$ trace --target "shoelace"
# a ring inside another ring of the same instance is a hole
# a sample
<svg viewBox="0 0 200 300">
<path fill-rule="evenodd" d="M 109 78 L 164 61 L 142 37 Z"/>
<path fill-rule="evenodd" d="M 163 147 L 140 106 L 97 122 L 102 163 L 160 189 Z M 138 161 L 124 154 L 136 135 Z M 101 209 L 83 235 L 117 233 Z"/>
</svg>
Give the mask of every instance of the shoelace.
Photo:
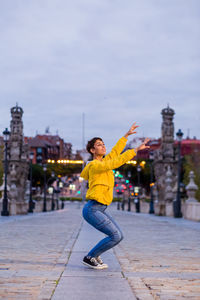
<svg viewBox="0 0 200 300">
<path fill-rule="evenodd" d="M 97 264 L 98 264 L 98 263 L 95 257 L 93 257 L 89 260 L 91 260 L 91 262 L 93 262 Z"/>
<path fill-rule="evenodd" d="M 103 264 L 103 262 L 100 256 L 99 255 L 96 259 L 99 264 Z"/>
</svg>

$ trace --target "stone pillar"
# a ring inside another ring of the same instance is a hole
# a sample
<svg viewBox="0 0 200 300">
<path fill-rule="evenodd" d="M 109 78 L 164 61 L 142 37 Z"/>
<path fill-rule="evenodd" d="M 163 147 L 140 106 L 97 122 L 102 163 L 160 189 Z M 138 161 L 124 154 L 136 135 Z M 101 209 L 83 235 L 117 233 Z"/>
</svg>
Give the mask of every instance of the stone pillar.
<svg viewBox="0 0 200 300">
<path fill-rule="evenodd" d="M 169 107 L 163 109 L 161 112 L 163 120 L 162 123 L 162 129 L 161 144 L 160 149 L 155 151 L 154 160 L 154 170 L 155 178 L 158 194 L 158 201 L 157 205 L 156 214 L 161 215 L 166 215 L 166 203 L 172 202 L 171 194 L 169 197 L 169 189 L 167 192 L 167 197 L 166 194 L 166 184 L 168 184 L 168 190 L 169 188 L 169 183 L 166 183 L 166 180 L 170 180 L 166 178 L 167 174 L 168 167 L 170 167 L 170 173 L 171 171 L 170 177 L 171 183 L 175 183 L 177 171 L 177 158 L 176 151 L 174 147 L 174 128 L 173 117 L 175 113 L 173 109 Z"/>
<path fill-rule="evenodd" d="M 174 197 L 172 187 L 172 174 L 170 166 L 168 165 L 166 174 L 165 185 L 165 212 L 166 216 L 173 216 L 173 201 Z"/>
<path fill-rule="evenodd" d="M 196 198 L 195 199 L 195 194 L 198 188 L 194 181 L 194 172 L 192 171 L 190 171 L 189 176 L 189 183 L 186 187 L 187 194 L 188 198 L 186 201 L 186 203 L 198 202 Z"/>
<path fill-rule="evenodd" d="M 172 173 L 169 165 L 168 165 L 166 174 L 165 183 L 165 202 L 170 202 L 170 204 L 173 200 L 172 182 Z"/>
<path fill-rule="evenodd" d="M 26 214 L 28 210 L 28 203 L 25 199 L 26 181 L 28 177 L 29 168 L 28 159 L 29 161 L 28 154 L 28 145 L 24 144 L 23 129 L 23 125 L 22 118 L 23 112 L 22 108 L 17 105 L 11 109 L 11 118 L 12 116 L 10 127 L 11 125 L 11 133 L 9 142 L 8 147 L 8 184 L 10 189 L 8 194 L 10 215 L 21 214 Z"/>
</svg>

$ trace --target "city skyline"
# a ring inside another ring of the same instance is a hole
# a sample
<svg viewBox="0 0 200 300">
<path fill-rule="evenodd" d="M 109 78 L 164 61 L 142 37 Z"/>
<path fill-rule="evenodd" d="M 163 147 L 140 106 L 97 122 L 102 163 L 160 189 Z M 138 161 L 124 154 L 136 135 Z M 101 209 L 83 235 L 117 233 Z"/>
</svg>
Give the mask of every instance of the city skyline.
<svg viewBox="0 0 200 300">
<path fill-rule="evenodd" d="M 0 128 L 1 132 L 10 125 L 10 110 L 16 103 L 23 108 L 24 136 L 33 136 L 37 133 L 44 134 L 48 125 L 52 134 L 58 133 L 67 142 L 71 142 L 73 146 L 73 151 L 82 148 L 82 115 L 85 114 L 85 142 L 96 135 L 103 138 L 109 151 L 115 143 L 135 121 L 140 125 L 137 135 L 157 138 L 161 137 L 161 110 L 168 105 L 175 110 L 174 123 L 176 132 L 180 127 L 184 133 L 184 139 L 188 135 L 200 138 L 199 69 L 200 22 L 199 15 L 200 2 L 196 0 L 187 1 L 183 0 L 170 0 L 165 3 L 153 0 L 135 1 L 95 1 L 88 0 L 83 3 L 79 0 L 72 3 L 68 1 L 28 1 L 24 0 L 11 3 L 2 0 L 0 13 L 1 19 L 1 47 L 0 98 L 1 110 Z"/>
</svg>

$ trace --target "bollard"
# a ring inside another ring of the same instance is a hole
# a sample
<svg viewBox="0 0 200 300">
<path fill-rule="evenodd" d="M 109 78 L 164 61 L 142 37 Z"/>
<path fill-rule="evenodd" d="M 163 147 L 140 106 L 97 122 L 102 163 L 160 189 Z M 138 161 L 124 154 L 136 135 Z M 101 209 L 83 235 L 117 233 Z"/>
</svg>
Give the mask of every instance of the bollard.
<svg viewBox="0 0 200 300">
<path fill-rule="evenodd" d="M 127 211 L 131 211 L 131 200 L 129 196 L 128 201 L 128 207 Z"/>
<path fill-rule="evenodd" d="M 140 202 L 139 197 L 135 197 L 134 201 L 135 205 L 136 212 L 139 213 L 140 211 Z"/>
<path fill-rule="evenodd" d="M 120 201 L 118 199 L 117 204 L 117 210 L 120 210 Z"/>
<path fill-rule="evenodd" d="M 124 198 L 122 201 L 121 207 L 124 212 L 125 203 Z"/>
</svg>

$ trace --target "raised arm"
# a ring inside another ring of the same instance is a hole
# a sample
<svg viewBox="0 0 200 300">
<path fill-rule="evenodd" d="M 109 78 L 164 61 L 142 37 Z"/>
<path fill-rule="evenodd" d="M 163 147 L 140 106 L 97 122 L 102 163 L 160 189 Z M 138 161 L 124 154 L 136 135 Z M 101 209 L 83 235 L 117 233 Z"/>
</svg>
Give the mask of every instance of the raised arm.
<svg viewBox="0 0 200 300">
<path fill-rule="evenodd" d="M 118 156 L 111 159 L 107 160 L 100 161 L 96 160 L 91 163 L 91 171 L 94 173 L 99 173 L 114 169 L 115 169 L 119 167 L 124 164 L 135 156 L 136 154 L 134 150 L 135 149 L 131 149 L 124 152 L 124 153 Z"/>
<path fill-rule="evenodd" d="M 120 154 L 123 150 L 127 142 L 128 136 L 136 133 L 135 129 L 139 127 L 139 126 L 136 125 L 136 121 L 130 128 L 126 134 L 121 138 L 119 140 L 116 144 L 112 149 L 110 153 L 109 154 L 105 156 L 104 160 L 109 160 L 114 158 L 115 157 L 119 156 Z"/>
<path fill-rule="evenodd" d="M 115 169 L 121 166 L 134 157 L 137 153 L 137 151 L 142 150 L 146 148 L 149 148 L 149 146 L 144 145 L 149 142 L 149 139 L 147 137 L 142 144 L 141 142 L 141 145 L 135 149 L 130 149 L 126 151 L 122 154 L 109 160 L 105 160 L 105 158 L 103 161 L 95 160 L 92 162 L 91 163 L 91 171 L 93 171 L 93 173 L 99 173 Z"/>
<path fill-rule="evenodd" d="M 115 157 L 119 156 L 120 154 L 123 150 L 127 142 L 127 137 L 126 139 L 123 135 L 123 137 L 119 139 L 115 146 L 112 148 L 111 152 L 106 155 L 103 160 L 105 161 L 106 160 L 110 160 L 114 158 Z"/>
</svg>

